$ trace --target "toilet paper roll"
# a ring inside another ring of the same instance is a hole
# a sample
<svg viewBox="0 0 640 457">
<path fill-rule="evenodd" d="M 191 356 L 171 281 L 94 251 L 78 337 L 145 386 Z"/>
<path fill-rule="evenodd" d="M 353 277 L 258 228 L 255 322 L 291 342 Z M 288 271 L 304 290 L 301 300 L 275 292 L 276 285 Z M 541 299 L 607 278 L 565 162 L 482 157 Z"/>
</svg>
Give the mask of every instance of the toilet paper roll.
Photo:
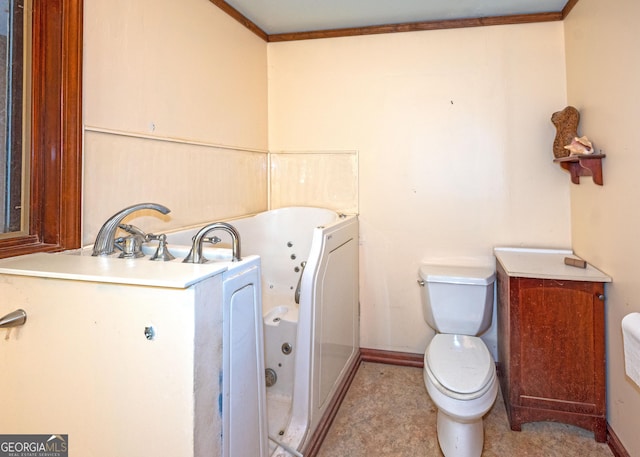
<svg viewBox="0 0 640 457">
<path fill-rule="evenodd" d="M 640 387 L 640 313 L 630 313 L 622 319 L 623 342 L 624 348 L 625 366 L 626 374 Z"/>
</svg>

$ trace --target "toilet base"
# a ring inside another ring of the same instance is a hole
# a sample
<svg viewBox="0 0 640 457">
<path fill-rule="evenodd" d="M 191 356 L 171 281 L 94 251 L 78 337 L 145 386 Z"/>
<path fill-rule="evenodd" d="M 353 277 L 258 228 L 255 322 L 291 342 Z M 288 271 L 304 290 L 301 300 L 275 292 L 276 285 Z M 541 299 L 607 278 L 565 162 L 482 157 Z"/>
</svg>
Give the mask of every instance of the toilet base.
<svg viewBox="0 0 640 457">
<path fill-rule="evenodd" d="M 462 422 L 454 419 L 442 411 L 438 410 L 437 415 L 437 435 L 440 447 L 445 457 L 480 457 L 483 449 L 484 435 L 483 421 L 482 416 L 478 419 L 467 422 Z"/>
</svg>

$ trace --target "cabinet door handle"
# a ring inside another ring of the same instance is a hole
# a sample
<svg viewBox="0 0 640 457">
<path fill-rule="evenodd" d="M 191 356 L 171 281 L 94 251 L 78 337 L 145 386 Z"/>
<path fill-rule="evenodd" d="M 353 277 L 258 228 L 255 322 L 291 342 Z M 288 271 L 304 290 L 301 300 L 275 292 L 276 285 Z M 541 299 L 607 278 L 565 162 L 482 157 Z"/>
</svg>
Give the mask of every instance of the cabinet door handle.
<svg viewBox="0 0 640 457">
<path fill-rule="evenodd" d="M 604 294 L 600 294 L 596 297 L 601 301 L 605 301 L 605 296 Z"/>
</svg>

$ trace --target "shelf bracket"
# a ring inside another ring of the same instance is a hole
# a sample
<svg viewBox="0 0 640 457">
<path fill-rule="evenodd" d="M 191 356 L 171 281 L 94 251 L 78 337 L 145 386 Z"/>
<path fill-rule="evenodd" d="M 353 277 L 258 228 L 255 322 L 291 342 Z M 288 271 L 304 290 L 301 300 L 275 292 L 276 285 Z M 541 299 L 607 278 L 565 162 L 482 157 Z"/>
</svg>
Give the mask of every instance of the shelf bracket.
<svg viewBox="0 0 640 457">
<path fill-rule="evenodd" d="M 559 163 L 562 168 L 568 171 L 571 175 L 571 182 L 579 185 L 581 176 L 592 176 L 594 183 L 601 186 L 603 185 L 602 160 L 606 155 L 604 154 L 590 154 L 588 155 L 577 155 L 555 159 L 554 162 Z"/>
</svg>

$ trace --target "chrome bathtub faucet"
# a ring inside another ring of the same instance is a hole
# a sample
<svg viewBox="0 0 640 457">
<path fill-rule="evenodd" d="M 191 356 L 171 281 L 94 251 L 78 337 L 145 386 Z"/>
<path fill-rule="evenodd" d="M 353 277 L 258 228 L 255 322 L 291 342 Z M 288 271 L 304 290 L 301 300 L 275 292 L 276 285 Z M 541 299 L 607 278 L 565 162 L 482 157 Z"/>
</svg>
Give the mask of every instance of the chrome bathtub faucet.
<svg viewBox="0 0 640 457">
<path fill-rule="evenodd" d="M 154 203 L 141 203 L 126 208 L 111 216 L 102 226 L 96 238 L 93 249 L 92 256 L 103 256 L 112 254 L 116 247 L 116 243 L 115 234 L 125 217 L 136 211 L 147 209 L 156 211 L 162 214 L 168 214 L 170 209 L 162 205 Z"/>
<path fill-rule="evenodd" d="M 230 234 L 232 241 L 232 261 L 241 261 L 241 253 L 240 236 L 237 230 L 230 224 L 223 222 L 216 222 L 207 225 L 198 231 L 198 232 L 194 237 L 192 247 L 188 255 L 183 261 L 183 263 L 206 263 L 207 261 L 202 252 L 203 248 L 203 242 L 214 240 L 221 241 L 216 237 L 211 238 L 206 238 L 208 233 L 215 230 L 222 230 Z"/>
<path fill-rule="evenodd" d="M 122 251 L 119 258 L 136 258 L 143 257 L 142 244 L 154 241 L 158 241 L 157 249 L 150 259 L 152 261 L 170 261 L 176 259 L 168 249 L 167 237 L 166 234 L 161 234 L 145 233 L 135 226 L 126 224 L 120 224 L 119 228 L 131 234 L 126 237 L 120 237 L 115 240 L 115 247 Z"/>
</svg>

